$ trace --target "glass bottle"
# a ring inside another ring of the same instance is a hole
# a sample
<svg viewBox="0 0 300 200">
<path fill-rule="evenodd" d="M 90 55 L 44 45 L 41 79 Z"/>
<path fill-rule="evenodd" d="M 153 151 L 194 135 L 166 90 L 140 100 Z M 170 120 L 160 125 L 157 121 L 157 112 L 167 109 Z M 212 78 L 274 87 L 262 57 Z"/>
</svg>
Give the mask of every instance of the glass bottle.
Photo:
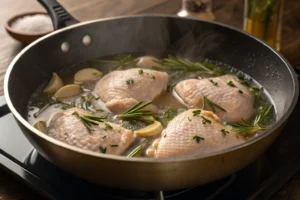
<svg viewBox="0 0 300 200">
<path fill-rule="evenodd" d="M 243 29 L 247 32 L 258 38 L 263 40 L 271 46 L 278 51 L 280 51 L 280 42 L 281 36 L 282 20 L 284 0 L 245 0 L 244 15 L 244 20 Z"/>
</svg>

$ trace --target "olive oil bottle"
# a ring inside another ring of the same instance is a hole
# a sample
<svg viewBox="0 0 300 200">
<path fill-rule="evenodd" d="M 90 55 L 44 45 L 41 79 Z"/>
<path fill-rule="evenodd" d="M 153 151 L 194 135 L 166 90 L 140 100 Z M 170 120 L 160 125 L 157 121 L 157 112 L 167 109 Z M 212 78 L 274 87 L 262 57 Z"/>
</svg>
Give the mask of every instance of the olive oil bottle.
<svg viewBox="0 0 300 200">
<path fill-rule="evenodd" d="M 284 0 L 245 0 L 244 15 L 244 31 L 249 33 L 258 38 L 263 40 L 271 46 L 278 51 L 280 51 L 281 28 L 282 24 L 282 17 L 284 4 Z"/>
</svg>

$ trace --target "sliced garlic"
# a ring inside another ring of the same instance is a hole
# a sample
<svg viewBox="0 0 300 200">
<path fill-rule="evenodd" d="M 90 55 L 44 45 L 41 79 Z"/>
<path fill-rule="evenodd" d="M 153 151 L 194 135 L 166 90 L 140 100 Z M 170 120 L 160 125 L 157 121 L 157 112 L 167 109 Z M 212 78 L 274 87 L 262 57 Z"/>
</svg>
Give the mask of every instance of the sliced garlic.
<svg viewBox="0 0 300 200">
<path fill-rule="evenodd" d="M 62 79 L 57 75 L 58 74 L 54 72 L 52 75 L 52 77 L 48 84 L 43 91 L 44 92 L 48 94 L 52 94 L 56 92 L 62 87 L 63 87 L 64 84 Z"/>
<path fill-rule="evenodd" d="M 71 84 L 67 85 L 59 89 L 54 95 L 54 97 L 58 99 L 72 97 L 72 96 L 76 96 L 82 93 L 83 91 L 83 90 L 80 85 L 76 84 Z"/>
<path fill-rule="evenodd" d="M 44 121 L 38 121 L 38 122 L 34 124 L 34 127 L 40 131 L 44 133 L 47 133 L 46 122 Z"/>
<path fill-rule="evenodd" d="M 74 76 L 74 81 L 77 82 L 83 83 L 84 82 L 96 79 L 100 77 L 103 73 L 97 70 L 98 69 L 90 68 L 86 68 L 79 70 Z"/>
</svg>

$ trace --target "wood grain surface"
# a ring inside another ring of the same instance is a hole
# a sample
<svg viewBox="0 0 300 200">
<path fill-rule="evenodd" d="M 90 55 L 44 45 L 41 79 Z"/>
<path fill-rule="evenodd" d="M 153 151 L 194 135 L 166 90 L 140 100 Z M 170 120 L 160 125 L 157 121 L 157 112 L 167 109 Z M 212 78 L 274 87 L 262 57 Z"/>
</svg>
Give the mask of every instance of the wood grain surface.
<svg viewBox="0 0 300 200">
<path fill-rule="evenodd" d="M 175 14 L 181 9 L 181 0 L 92 0 L 58 0 L 72 15 L 80 21 L 86 21 L 106 17 L 147 13 Z M 282 43 L 281 53 L 285 56 L 294 67 L 300 66 L 300 36 L 300 20 L 300 0 L 286 0 L 285 5 L 283 18 Z M 228 24 L 238 28 L 242 28 L 243 20 L 243 0 L 213 0 L 213 11 L 216 17 L 216 21 Z M 13 199 L 13 200 L 28 199 L 45 199 L 28 187 L 14 179 L 15 178 L 0 169 L 0 200 Z M 6 69 L 12 60 L 20 51 L 24 46 L 17 41 L 10 37 L 2 26 L 0 30 L 0 95 L 3 95 L 3 81 Z M 7 20 L 14 15 L 24 12 L 31 11 L 45 11 L 43 7 L 35 0 L 0 0 L 0 22 L 3 26 Z M 300 199 L 300 173 L 295 177 L 286 186 L 275 195 L 274 199 L 293 200 Z"/>
</svg>

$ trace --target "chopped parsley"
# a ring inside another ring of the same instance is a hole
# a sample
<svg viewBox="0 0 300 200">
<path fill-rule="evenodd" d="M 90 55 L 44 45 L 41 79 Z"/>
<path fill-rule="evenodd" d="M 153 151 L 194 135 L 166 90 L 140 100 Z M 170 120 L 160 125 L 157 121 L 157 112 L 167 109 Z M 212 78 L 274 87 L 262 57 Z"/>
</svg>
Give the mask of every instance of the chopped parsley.
<svg viewBox="0 0 300 200">
<path fill-rule="evenodd" d="M 235 87 L 234 83 L 230 80 L 227 84 L 232 87 Z"/>
<path fill-rule="evenodd" d="M 151 75 L 152 79 L 155 79 L 155 76 L 153 75 Z"/>
<path fill-rule="evenodd" d="M 105 127 L 108 129 L 113 129 L 113 127 L 106 122 L 105 123 Z"/>
<path fill-rule="evenodd" d="M 196 116 L 200 114 L 201 112 L 201 110 L 194 110 L 193 112 L 193 116 Z"/>
<path fill-rule="evenodd" d="M 134 83 L 134 79 L 131 78 L 126 80 L 127 85 L 132 84 Z"/>
<path fill-rule="evenodd" d="M 224 136 L 226 136 L 227 133 L 230 133 L 224 129 L 221 130 L 221 131 Z"/>
<path fill-rule="evenodd" d="M 116 144 L 112 144 L 109 146 L 114 147 L 118 147 L 118 145 Z"/>
<path fill-rule="evenodd" d="M 101 138 L 104 139 L 107 137 L 107 136 L 106 135 Z"/>
<path fill-rule="evenodd" d="M 250 87 L 251 86 L 248 80 L 241 80 L 241 82 L 240 83 L 245 86 Z"/>
<path fill-rule="evenodd" d="M 201 140 L 206 140 L 204 138 L 196 135 L 193 137 L 193 140 L 196 140 L 197 143 L 200 143 Z"/>
<path fill-rule="evenodd" d="M 205 123 L 211 124 L 211 121 L 206 118 L 203 116 L 202 117 L 203 121 L 202 119 L 202 124 L 207 124 Z"/>
<path fill-rule="evenodd" d="M 242 90 L 238 90 L 239 93 L 242 94 L 243 94 L 243 91 Z"/>
<path fill-rule="evenodd" d="M 211 79 L 210 78 L 210 82 L 214 85 L 217 86 L 218 84 L 218 82 L 216 82 Z"/>
<path fill-rule="evenodd" d="M 141 75 L 145 72 L 141 69 L 138 71 L 140 75 Z"/>
<path fill-rule="evenodd" d="M 105 154 L 106 152 L 106 146 L 104 149 L 101 145 L 99 148 L 99 150 L 100 152 Z"/>
</svg>

